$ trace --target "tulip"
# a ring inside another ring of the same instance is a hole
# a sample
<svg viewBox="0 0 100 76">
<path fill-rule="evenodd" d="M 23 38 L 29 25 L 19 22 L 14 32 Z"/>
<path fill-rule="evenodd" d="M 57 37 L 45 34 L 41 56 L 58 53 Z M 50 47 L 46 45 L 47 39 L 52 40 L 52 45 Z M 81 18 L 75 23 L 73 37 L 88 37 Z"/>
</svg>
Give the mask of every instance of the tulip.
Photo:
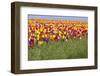
<svg viewBox="0 0 100 76">
<path fill-rule="evenodd" d="M 42 45 L 43 43 L 42 39 L 41 41 L 40 39 L 38 42 L 38 45 Z"/>
<path fill-rule="evenodd" d="M 38 45 L 42 45 L 45 41 L 47 43 L 50 41 L 48 40 L 53 41 L 57 41 L 61 40 L 68 41 L 69 38 L 77 38 L 82 39 L 83 35 L 84 36 L 86 37 L 88 32 L 88 27 L 86 23 L 86 25 L 84 24 L 75 24 L 75 23 L 73 24 L 69 23 L 69 24 L 65 22 L 67 21 L 68 22 L 67 20 L 64 22 L 62 21 L 57 22 L 57 20 L 42 20 L 41 18 L 39 22 L 39 18 L 36 22 L 34 20 L 36 19 L 29 19 L 28 24 L 29 28 L 28 26 L 28 45 L 29 47 L 33 47 L 35 44 L 36 41 L 38 44 Z M 68 21 L 70 22 L 72 21 Z"/>
<path fill-rule="evenodd" d="M 48 39 L 47 38 L 43 38 L 43 41 L 47 43 L 48 45 Z"/>
</svg>

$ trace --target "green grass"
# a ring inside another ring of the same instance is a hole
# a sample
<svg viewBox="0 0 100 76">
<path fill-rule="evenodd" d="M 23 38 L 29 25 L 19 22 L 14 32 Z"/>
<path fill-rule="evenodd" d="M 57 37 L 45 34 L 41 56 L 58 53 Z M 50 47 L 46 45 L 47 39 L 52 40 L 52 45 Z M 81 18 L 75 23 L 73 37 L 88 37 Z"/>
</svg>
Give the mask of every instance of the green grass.
<svg viewBox="0 0 100 76">
<path fill-rule="evenodd" d="M 28 60 L 46 60 L 61 59 L 74 59 L 79 58 L 77 59 L 82 58 L 87 58 L 88 54 L 87 47 L 87 38 L 82 38 L 84 39 L 71 39 L 66 42 L 67 41 L 57 41 L 59 42 L 50 41 L 49 44 L 46 44 L 46 43 L 42 45 L 38 46 L 38 45 L 32 48 L 29 48 L 28 51 Z"/>
</svg>

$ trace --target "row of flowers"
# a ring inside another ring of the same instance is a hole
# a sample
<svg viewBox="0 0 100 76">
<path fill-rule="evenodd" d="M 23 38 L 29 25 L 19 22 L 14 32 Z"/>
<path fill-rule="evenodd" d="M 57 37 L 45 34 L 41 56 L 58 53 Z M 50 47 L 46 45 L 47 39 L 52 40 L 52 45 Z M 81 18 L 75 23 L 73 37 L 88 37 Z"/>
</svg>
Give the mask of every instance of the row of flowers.
<svg viewBox="0 0 100 76">
<path fill-rule="evenodd" d="M 57 41 L 62 40 L 67 41 L 69 39 L 77 38 L 81 39 L 82 37 L 86 37 L 88 32 L 88 29 L 87 24 L 70 24 L 56 23 L 57 24 L 53 23 L 44 23 L 34 22 L 34 20 L 29 20 L 28 25 L 28 45 L 29 47 L 33 47 L 36 45 L 34 44 L 42 45 L 43 43 L 47 43 L 47 45 L 49 41 Z"/>
</svg>

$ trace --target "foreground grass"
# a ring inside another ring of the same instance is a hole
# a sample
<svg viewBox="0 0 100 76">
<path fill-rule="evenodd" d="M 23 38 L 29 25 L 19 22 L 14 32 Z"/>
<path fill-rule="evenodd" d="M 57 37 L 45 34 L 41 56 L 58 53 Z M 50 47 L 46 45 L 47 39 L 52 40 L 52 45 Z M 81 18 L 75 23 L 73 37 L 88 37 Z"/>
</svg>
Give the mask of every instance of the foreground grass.
<svg viewBox="0 0 100 76">
<path fill-rule="evenodd" d="M 87 48 L 87 39 L 85 38 L 81 39 L 71 39 L 66 42 L 67 41 L 60 41 L 56 42 L 50 41 L 49 44 L 45 44 L 38 46 L 38 45 L 32 48 L 29 48 L 28 51 L 28 60 L 45 60 L 60 59 L 70 59 L 83 58 L 87 58 L 88 53 Z"/>
</svg>

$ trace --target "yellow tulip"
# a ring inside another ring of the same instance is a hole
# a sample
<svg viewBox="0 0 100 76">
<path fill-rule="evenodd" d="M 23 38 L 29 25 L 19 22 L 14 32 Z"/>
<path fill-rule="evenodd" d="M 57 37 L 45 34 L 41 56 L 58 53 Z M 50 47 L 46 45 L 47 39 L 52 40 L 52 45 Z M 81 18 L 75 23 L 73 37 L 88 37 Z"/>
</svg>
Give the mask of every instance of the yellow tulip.
<svg viewBox="0 0 100 76">
<path fill-rule="evenodd" d="M 62 24 L 58 24 L 58 27 L 62 26 Z"/>
<path fill-rule="evenodd" d="M 36 33 L 39 34 L 41 33 L 37 30 Z"/>
<path fill-rule="evenodd" d="M 46 33 L 46 29 L 44 29 L 43 32 Z"/>
<path fill-rule="evenodd" d="M 54 26 L 54 24 L 50 24 L 50 26 Z"/>
<path fill-rule="evenodd" d="M 52 38 L 55 38 L 56 36 L 57 35 L 52 35 Z"/>
<path fill-rule="evenodd" d="M 63 33 L 66 34 L 66 32 Z"/>
<path fill-rule="evenodd" d="M 31 19 L 27 22 L 30 24 L 34 23 L 33 22 Z"/>
<path fill-rule="evenodd" d="M 46 39 L 47 38 L 47 34 L 45 34 Z"/>
<path fill-rule="evenodd" d="M 63 32 L 59 31 L 59 35 L 60 34 Z"/>
<path fill-rule="evenodd" d="M 36 25 L 33 23 L 30 25 L 33 27 Z"/>
<path fill-rule="evenodd" d="M 77 30 L 77 28 L 75 27 L 72 29 Z"/>
<path fill-rule="evenodd" d="M 42 45 L 43 43 L 44 42 L 39 40 L 38 43 L 38 45 Z"/>
<path fill-rule="evenodd" d="M 40 35 L 37 35 L 37 39 L 38 41 L 40 37 L 38 36 Z"/>
<path fill-rule="evenodd" d="M 65 36 L 63 34 L 62 39 L 65 39 Z"/>
<path fill-rule="evenodd" d="M 44 35 L 42 35 L 42 38 L 44 38 Z"/>
<path fill-rule="evenodd" d="M 31 36 L 34 36 L 34 34 L 31 34 Z"/>
<path fill-rule="evenodd" d="M 40 32 L 44 31 L 42 30 L 44 29 L 40 28 Z"/>
</svg>

